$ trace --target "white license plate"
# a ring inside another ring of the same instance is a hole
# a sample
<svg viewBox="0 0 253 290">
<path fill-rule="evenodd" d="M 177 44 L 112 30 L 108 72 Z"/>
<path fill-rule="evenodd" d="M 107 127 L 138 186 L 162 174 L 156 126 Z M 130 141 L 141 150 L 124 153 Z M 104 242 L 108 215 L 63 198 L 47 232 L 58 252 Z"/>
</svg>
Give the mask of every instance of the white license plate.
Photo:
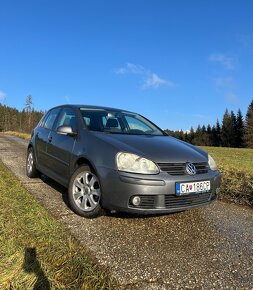
<svg viewBox="0 0 253 290">
<path fill-rule="evenodd" d="M 200 193 L 207 192 L 211 190 L 211 185 L 209 180 L 205 181 L 194 182 L 184 183 L 176 183 L 176 195 L 183 195 L 193 193 Z"/>
</svg>

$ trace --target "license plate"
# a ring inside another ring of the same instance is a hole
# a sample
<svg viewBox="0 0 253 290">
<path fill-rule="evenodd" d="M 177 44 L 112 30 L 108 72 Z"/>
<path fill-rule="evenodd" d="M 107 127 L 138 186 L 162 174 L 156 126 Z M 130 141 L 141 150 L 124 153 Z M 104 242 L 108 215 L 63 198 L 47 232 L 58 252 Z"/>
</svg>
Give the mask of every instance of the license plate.
<svg viewBox="0 0 253 290">
<path fill-rule="evenodd" d="M 176 183 L 176 195 L 184 195 L 192 193 L 200 193 L 207 192 L 211 190 L 211 186 L 210 181 L 206 180 L 208 181 L 191 182 L 187 183 Z"/>
</svg>

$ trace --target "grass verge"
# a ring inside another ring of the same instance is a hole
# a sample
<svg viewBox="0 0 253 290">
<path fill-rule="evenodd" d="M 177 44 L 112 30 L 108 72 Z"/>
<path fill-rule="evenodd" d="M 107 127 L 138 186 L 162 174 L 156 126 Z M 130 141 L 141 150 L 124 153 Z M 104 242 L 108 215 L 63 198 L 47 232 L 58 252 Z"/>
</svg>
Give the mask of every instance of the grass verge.
<svg viewBox="0 0 253 290">
<path fill-rule="evenodd" d="M 0 272 L 0 289 L 115 289 L 115 282 L 111 280 L 107 272 L 98 267 L 85 249 L 64 230 L 63 226 L 52 217 L 48 213 L 22 185 L 0 161 Z"/>
<path fill-rule="evenodd" d="M 222 175 L 222 181 L 220 198 L 224 200 L 232 201 L 232 202 L 253 207 L 253 149 L 235 148 L 213 147 L 202 147 L 204 150 L 209 152 L 215 160 Z"/>
<path fill-rule="evenodd" d="M 3 134 L 15 136 L 26 140 L 30 140 L 31 136 L 31 134 L 24 133 L 12 131 L 7 131 L 3 132 L 0 132 Z"/>
</svg>

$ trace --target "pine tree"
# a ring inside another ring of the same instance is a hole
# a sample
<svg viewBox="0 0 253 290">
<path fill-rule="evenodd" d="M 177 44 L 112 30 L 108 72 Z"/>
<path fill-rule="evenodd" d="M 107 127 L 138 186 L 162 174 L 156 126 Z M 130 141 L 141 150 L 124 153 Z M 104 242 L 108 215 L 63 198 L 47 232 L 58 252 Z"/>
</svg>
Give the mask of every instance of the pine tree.
<svg viewBox="0 0 253 290">
<path fill-rule="evenodd" d="M 211 138 L 210 143 L 211 141 L 211 146 L 218 146 L 217 141 L 217 134 L 216 127 L 214 126 L 212 126 L 211 131 Z"/>
<path fill-rule="evenodd" d="M 189 138 L 187 130 L 184 134 L 184 140 L 185 142 L 189 142 Z"/>
<path fill-rule="evenodd" d="M 236 118 L 236 147 L 239 148 L 244 147 L 244 142 L 243 138 L 244 132 L 244 123 L 242 114 L 240 109 L 239 108 Z"/>
<path fill-rule="evenodd" d="M 232 125 L 231 135 L 230 146 L 233 147 L 237 147 L 236 141 L 237 139 L 237 121 L 235 113 L 232 110 L 230 114 Z"/>
<path fill-rule="evenodd" d="M 206 146 L 208 142 L 207 138 L 207 134 L 206 127 L 204 124 L 201 129 L 201 132 L 200 145 L 202 145 Z"/>
<path fill-rule="evenodd" d="M 252 148 L 253 148 L 253 100 L 252 100 L 248 108 L 246 116 L 245 125 L 245 137 L 244 135 L 245 142 L 247 147 Z"/>
<path fill-rule="evenodd" d="M 25 111 L 28 115 L 28 126 L 29 130 L 31 130 L 32 116 L 32 108 L 33 110 L 32 105 L 33 107 L 32 96 L 30 95 L 28 95 L 26 99 L 26 102 L 24 110 L 25 110 Z"/>
<path fill-rule="evenodd" d="M 216 131 L 215 146 L 221 146 L 221 127 L 218 119 L 217 118 L 216 127 L 215 126 Z"/>
<path fill-rule="evenodd" d="M 33 106 L 32 97 L 31 95 L 28 95 L 26 99 L 25 107 L 25 111 L 27 112 L 31 112 L 32 110 L 32 104 Z"/>
<path fill-rule="evenodd" d="M 188 135 L 188 141 L 193 144 L 194 135 L 195 135 L 193 127 L 192 126 Z"/>
<path fill-rule="evenodd" d="M 202 145 L 201 142 L 202 130 L 199 124 L 195 132 L 193 142 L 194 145 Z"/>
<path fill-rule="evenodd" d="M 233 143 L 234 134 L 233 121 L 231 117 L 231 115 L 228 111 L 228 109 L 226 109 L 226 110 L 223 117 L 222 125 L 221 138 L 221 142 L 223 147 L 231 147 Z"/>
<path fill-rule="evenodd" d="M 212 142 L 213 144 L 212 139 L 212 129 L 210 124 L 208 124 L 206 132 L 206 145 L 208 146 L 212 146 Z"/>
<path fill-rule="evenodd" d="M 184 141 L 184 133 L 181 129 L 178 133 L 178 137 L 179 139 Z"/>
</svg>

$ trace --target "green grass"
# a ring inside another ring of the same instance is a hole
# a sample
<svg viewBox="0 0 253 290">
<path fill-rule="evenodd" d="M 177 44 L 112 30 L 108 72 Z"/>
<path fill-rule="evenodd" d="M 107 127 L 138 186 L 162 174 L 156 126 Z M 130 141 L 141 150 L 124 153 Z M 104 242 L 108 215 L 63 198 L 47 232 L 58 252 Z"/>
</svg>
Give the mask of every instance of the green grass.
<svg viewBox="0 0 253 290">
<path fill-rule="evenodd" d="M 66 232 L 62 225 L 53 218 L 48 213 L 9 171 L 1 162 L 0 164 L 0 268 L 0 289 L 50 289 L 69 289 L 115 289 L 115 284 L 110 278 L 107 272 L 96 265 L 95 261 L 83 247 Z"/>
<path fill-rule="evenodd" d="M 218 167 L 222 174 L 221 199 L 232 201 L 240 204 L 247 205 L 253 207 L 253 149 L 235 148 L 213 147 L 200 147 L 210 153 L 217 163 Z"/>
</svg>

